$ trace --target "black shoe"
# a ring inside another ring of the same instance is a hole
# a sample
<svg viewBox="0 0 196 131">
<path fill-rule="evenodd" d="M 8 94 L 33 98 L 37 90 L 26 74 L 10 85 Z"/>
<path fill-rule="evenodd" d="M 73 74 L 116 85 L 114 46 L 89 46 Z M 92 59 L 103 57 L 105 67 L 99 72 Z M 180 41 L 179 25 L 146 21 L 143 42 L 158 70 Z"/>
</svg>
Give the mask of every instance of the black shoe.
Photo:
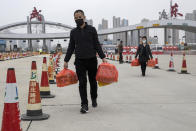
<svg viewBox="0 0 196 131">
<path fill-rule="evenodd" d="M 145 71 L 142 71 L 142 76 L 145 76 Z"/>
<path fill-rule="evenodd" d="M 82 114 L 88 113 L 88 106 L 87 105 L 83 105 L 80 111 Z"/>
<path fill-rule="evenodd" d="M 97 101 L 95 98 L 93 101 L 92 99 L 92 107 L 96 108 L 98 106 Z"/>
</svg>

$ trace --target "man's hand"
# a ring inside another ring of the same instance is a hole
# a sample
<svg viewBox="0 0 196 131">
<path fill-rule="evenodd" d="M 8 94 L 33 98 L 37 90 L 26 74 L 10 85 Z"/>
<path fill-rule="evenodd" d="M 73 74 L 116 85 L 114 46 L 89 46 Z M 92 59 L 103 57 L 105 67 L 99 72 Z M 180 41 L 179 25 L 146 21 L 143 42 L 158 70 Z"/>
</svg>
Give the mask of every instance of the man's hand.
<svg viewBox="0 0 196 131">
<path fill-rule="evenodd" d="M 68 67 L 68 63 L 66 62 L 64 62 L 64 68 L 67 69 Z"/>
<path fill-rule="evenodd" d="M 102 59 L 103 63 L 108 63 L 106 59 L 104 58 Z"/>
</svg>

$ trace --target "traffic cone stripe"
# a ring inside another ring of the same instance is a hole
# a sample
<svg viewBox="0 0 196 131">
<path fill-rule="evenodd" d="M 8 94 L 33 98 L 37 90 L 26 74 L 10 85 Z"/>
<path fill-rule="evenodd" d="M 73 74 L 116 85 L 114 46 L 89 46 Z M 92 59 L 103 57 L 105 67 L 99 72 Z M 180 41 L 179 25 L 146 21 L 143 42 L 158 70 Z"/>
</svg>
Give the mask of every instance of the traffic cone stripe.
<svg viewBox="0 0 196 131">
<path fill-rule="evenodd" d="M 29 92 L 28 103 L 30 104 L 41 103 L 41 99 L 39 97 L 35 97 L 39 95 L 39 89 L 37 87 L 37 82 L 35 81 L 30 81 L 29 87 L 30 85 Z"/>
<path fill-rule="evenodd" d="M 49 71 L 47 69 L 47 65 L 44 63 L 43 62 L 42 71 Z"/>
<path fill-rule="evenodd" d="M 6 88 L 5 91 L 6 89 L 5 98 L 5 103 L 14 103 L 18 102 L 18 94 L 17 87 L 16 83 L 12 84 L 6 84 Z"/>
<path fill-rule="evenodd" d="M 50 91 L 50 88 L 46 86 L 47 87 L 40 87 L 40 91 Z"/>
<path fill-rule="evenodd" d="M 186 68 L 182 68 L 182 71 L 186 71 L 188 69 Z"/>
<path fill-rule="evenodd" d="M 28 110 L 41 109 L 41 105 L 42 107 L 41 103 L 37 103 L 39 104 L 28 104 L 27 107 Z"/>
</svg>

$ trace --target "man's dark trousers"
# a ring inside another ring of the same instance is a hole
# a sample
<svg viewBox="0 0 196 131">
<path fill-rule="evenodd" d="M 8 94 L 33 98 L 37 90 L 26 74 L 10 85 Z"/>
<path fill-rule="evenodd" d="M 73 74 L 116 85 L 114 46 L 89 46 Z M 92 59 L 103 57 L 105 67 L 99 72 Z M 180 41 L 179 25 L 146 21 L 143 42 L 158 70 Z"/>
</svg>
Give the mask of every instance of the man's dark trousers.
<svg viewBox="0 0 196 131">
<path fill-rule="evenodd" d="M 123 57 L 122 53 L 119 53 L 119 63 L 123 63 Z"/>
<path fill-rule="evenodd" d="M 86 59 L 80 59 L 76 58 L 75 61 L 76 72 L 78 77 L 79 83 L 79 89 L 81 100 L 81 105 L 88 105 L 87 92 L 87 72 L 88 74 L 89 81 L 90 83 L 90 87 L 91 99 L 96 99 L 97 97 L 97 84 L 96 80 L 97 66 L 97 59 L 95 56 L 94 58 Z"/>
</svg>

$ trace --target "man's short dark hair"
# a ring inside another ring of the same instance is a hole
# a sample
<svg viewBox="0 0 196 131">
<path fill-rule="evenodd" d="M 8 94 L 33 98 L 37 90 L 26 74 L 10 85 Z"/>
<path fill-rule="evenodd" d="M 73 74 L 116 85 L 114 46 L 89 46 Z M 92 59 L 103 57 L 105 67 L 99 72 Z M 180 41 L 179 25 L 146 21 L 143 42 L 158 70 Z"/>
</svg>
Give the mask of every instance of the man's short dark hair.
<svg viewBox="0 0 196 131">
<path fill-rule="evenodd" d="M 144 39 L 144 38 L 147 39 L 147 38 L 148 37 L 144 36 L 141 38 Z"/>
<path fill-rule="evenodd" d="M 75 11 L 74 14 L 75 16 L 75 14 L 80 12 L 81 13 L 84 15 L 85 15 L 83 10 L 79 9 Z"/>
</svg>

